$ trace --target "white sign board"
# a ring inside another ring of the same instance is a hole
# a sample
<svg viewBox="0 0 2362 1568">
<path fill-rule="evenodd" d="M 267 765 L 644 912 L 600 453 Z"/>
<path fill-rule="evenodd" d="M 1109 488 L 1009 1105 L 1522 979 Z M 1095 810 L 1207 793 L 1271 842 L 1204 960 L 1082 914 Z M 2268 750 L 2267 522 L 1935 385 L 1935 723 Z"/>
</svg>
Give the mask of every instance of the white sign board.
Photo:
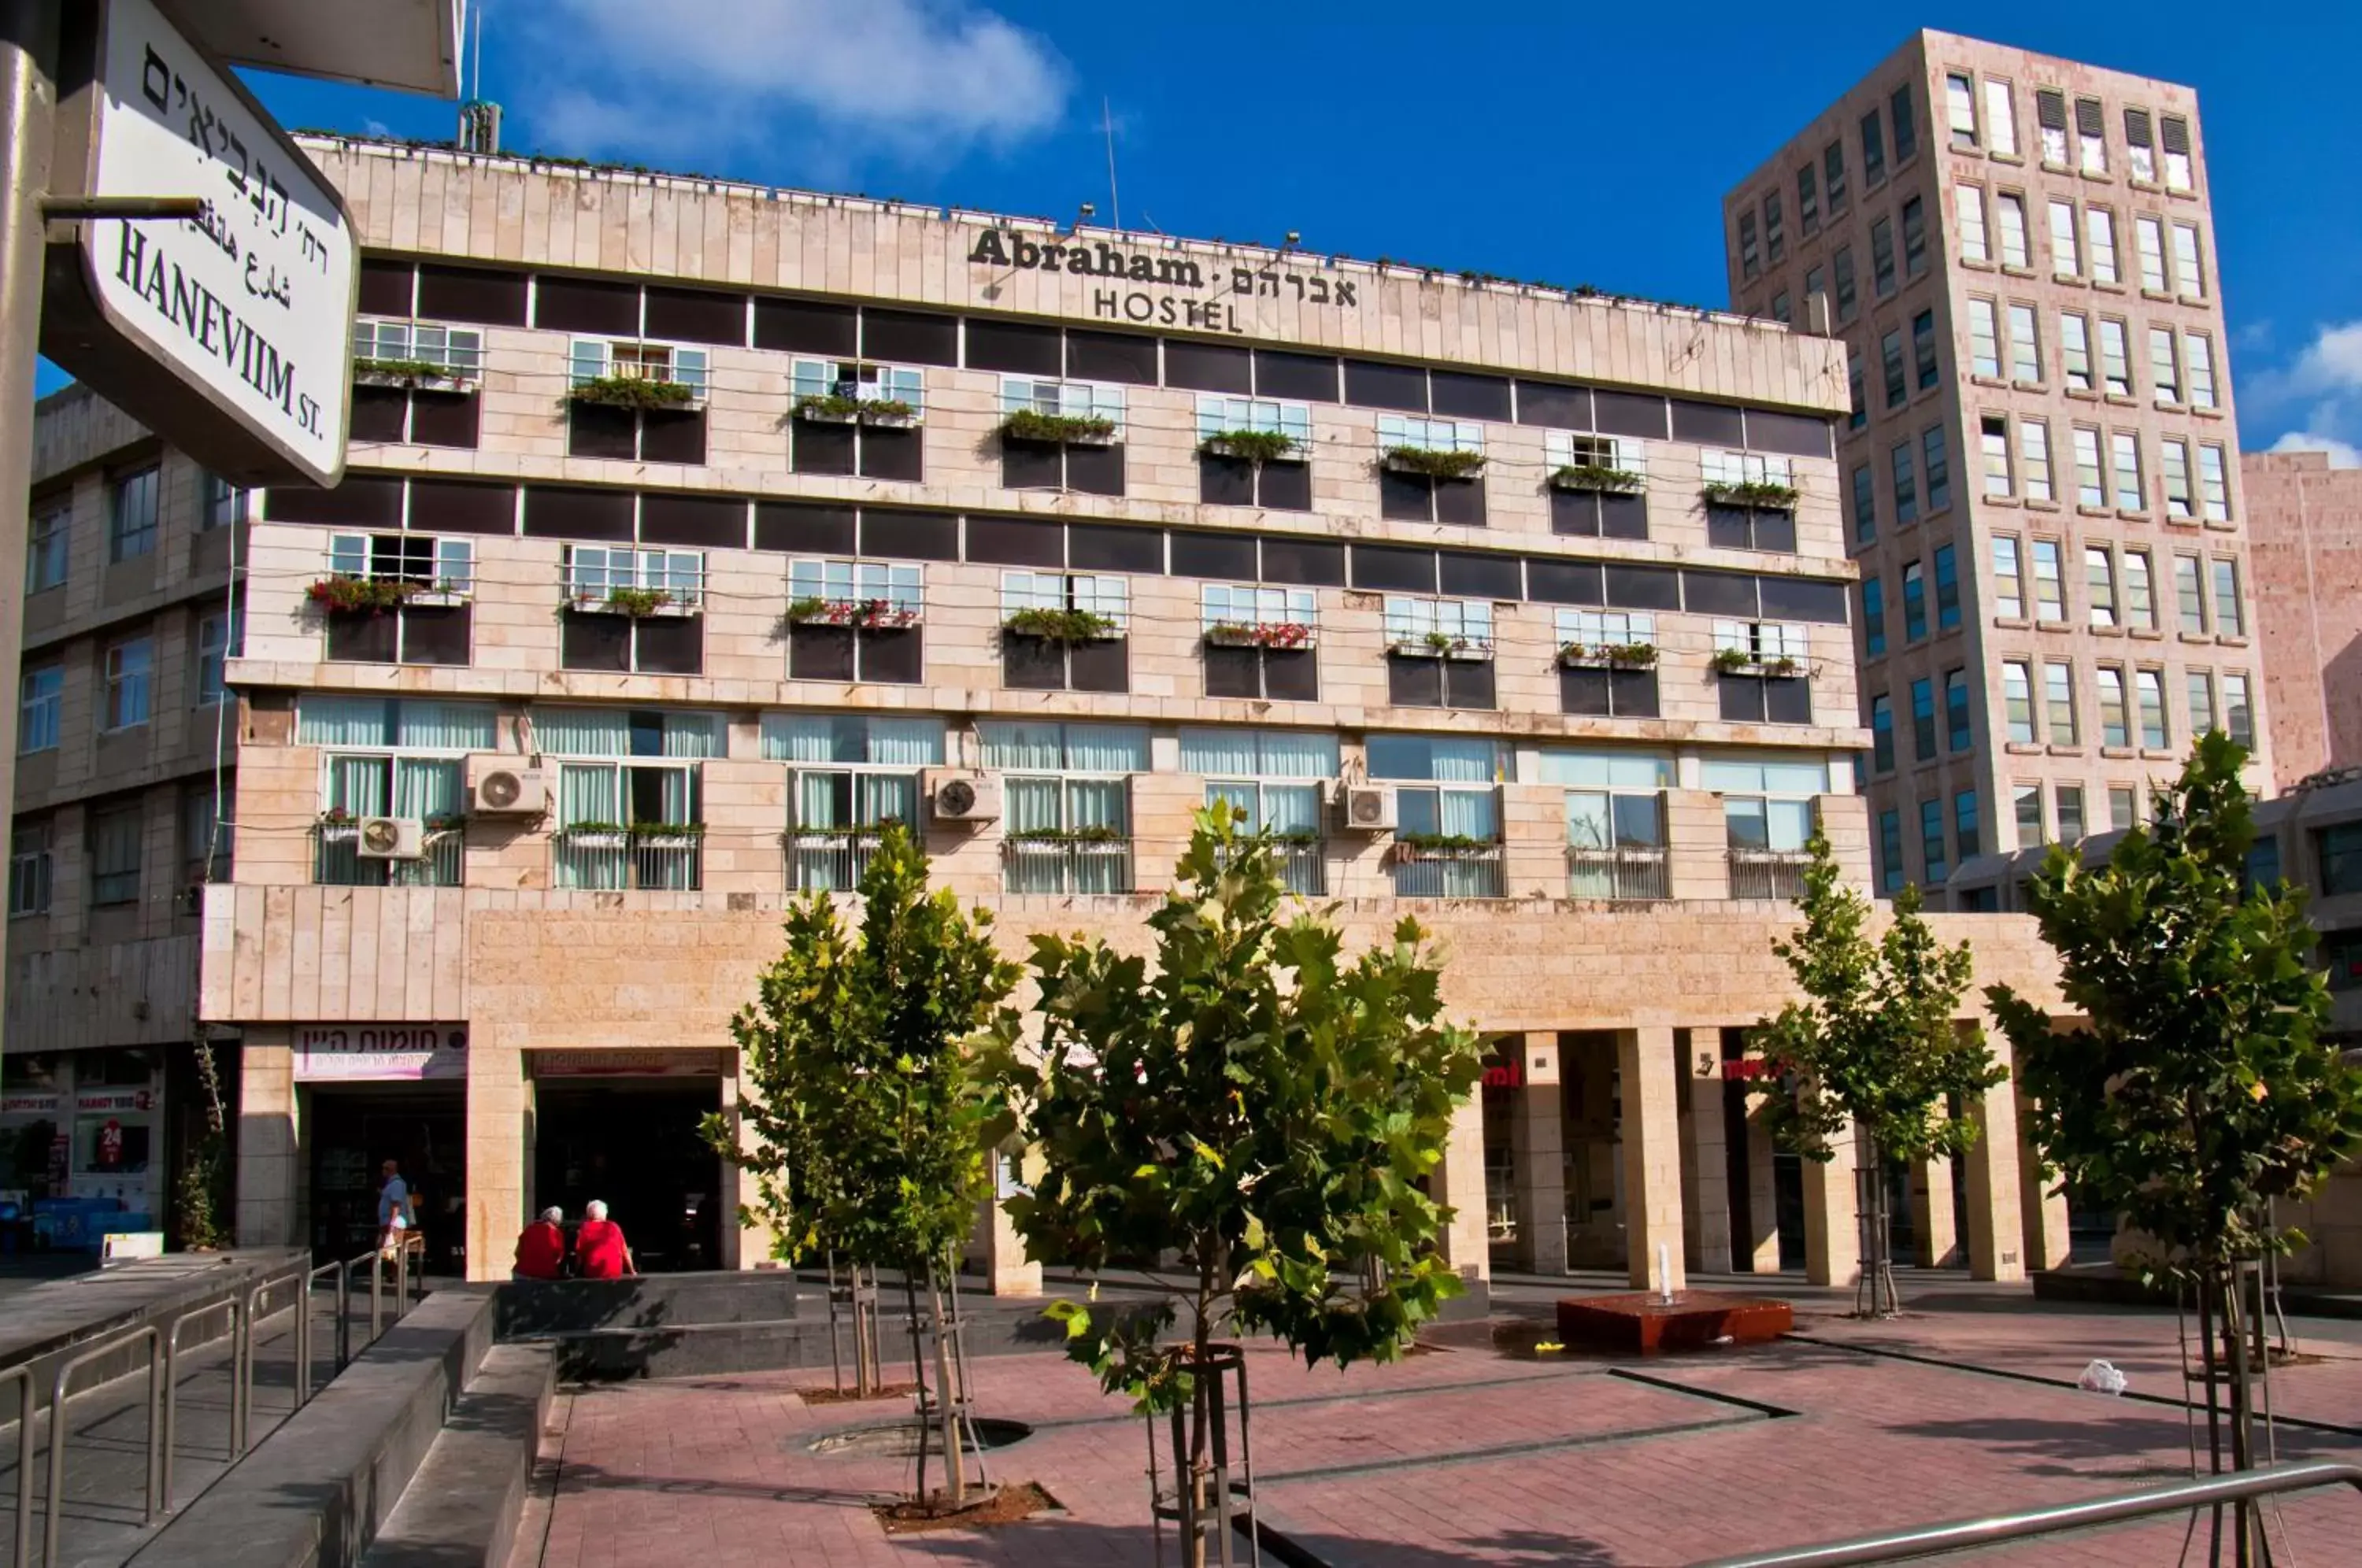
<svg viewBox="0 0 2362 1568">
<path fill-rule="evenodd" d="M 86 372 L 98 388 L 211 466 L 215 460 L 151 411 L 157 398 L 204 398 L 292 473 L 330 486 L 341 478 L 348 430 L 350 342 L 359 258 L 339 197 L 235 79 L 186 40 L 152 0 L 106 0 L 88 90 L 93 113 L 82 195 L 98 198 L 194 197 L 204 204 L 200 217 L 176 220 L 85 219 L 80 226 L 83 284 L 106 332 L 134 344 L 182 381 L 123 397 L 119 373 Z"/>
<path fill-rule="evenodd" d="M 461 1025 L 337 1024 L 301 1027 L 294 1032 L 293 1076 L 297 1082 L 346 1081 L 409 1081 L 466 1077 L 466 1032 Z"/>
</svg>

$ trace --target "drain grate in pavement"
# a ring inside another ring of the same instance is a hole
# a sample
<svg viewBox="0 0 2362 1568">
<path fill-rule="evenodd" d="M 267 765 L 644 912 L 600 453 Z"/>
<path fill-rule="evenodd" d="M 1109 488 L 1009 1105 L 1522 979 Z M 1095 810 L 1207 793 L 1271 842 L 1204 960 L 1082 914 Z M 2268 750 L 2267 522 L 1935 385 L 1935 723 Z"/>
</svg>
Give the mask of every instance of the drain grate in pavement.
<svg viewBox="0 0 2362 1568">
<path fill-rule="evenodd" d="M 942 1448 L 938 1432 L 917 1422 L 908 1420 L 841 1430 L 822 1435 L 804 1445 L 810 1452 L 821 1456 L 901 1459 L 917 1457 L 923 1430 L 932 1452 Z M 1033 1428 L 1026 1422 L 995 1419 L 977 1419 L 966 1423 L 965 1448 L 967 1452 L 992 1451 L 1010 1447 L 1033 1436 Z"/>
</svg>

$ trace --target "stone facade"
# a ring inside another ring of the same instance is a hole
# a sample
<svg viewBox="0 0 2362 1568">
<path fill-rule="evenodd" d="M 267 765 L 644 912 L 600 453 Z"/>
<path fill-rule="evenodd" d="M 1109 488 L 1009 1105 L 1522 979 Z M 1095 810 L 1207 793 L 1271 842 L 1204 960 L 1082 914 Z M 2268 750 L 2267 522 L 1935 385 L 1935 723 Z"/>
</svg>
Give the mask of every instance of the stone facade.
<svg viewBox="0 0 2362 1568">
<path fill-rule="evenodd" d="M 2323 769 L 2362 765 L 2362 469 L 2333 468 L 2325 453 L 2249 453 L 2241 465 L 2251 520 L 2259 629 L 2276 782 L 2282 790 Z"/>
</svg>

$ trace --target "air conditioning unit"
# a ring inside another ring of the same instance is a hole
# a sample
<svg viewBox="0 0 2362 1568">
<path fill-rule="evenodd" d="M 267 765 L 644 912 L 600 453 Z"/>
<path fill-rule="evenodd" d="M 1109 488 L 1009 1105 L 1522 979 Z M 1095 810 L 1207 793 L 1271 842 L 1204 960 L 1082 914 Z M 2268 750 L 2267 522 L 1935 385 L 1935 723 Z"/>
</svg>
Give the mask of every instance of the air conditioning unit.
<svg viewBox="0 0 2362 1568">
<path fill-rule="evenodd" d="M 422 820 L 387 817 L 370 817 L 359 820 L 355 843 L 359 858 L 381 860 L 415 860 L 424 856 L 425 824 Z"/>
<path fill-rule="evenodd" d="M 977 823 L 999 819 L 1002 812 L 1001 782 L 998 775 L 949 769 L 930 769 L 922 780 L 935 821 L 955 823 Z"/>
<path fill-rule="evenodd" d="M 1340 825 L 1348 832 L 1373 834 L 1394 831 L 1396 825 L 1396 796 L 1393 789 L 1384 786 L 1343 782 L 1337 787 L 1335 800 Z"/>
<path fill-rule="evenodd" d="M 548 809 L 547 777 L 536 760 L 501 753 L 471 754 L 467 760 L 466 774 L 473 813 L 490 816 L 540 816 Z"/>
</svg>

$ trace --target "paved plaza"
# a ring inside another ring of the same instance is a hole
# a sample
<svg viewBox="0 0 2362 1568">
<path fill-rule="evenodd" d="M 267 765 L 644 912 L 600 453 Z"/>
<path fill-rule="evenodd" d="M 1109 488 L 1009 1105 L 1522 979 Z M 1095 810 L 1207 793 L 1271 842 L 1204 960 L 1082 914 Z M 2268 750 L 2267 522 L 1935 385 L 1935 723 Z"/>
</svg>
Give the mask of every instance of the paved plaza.
<svg viewBox="0 0 2362 1568">
<path fill-rule="evenodd" d="M 1644 1362 L 1523 1355 L 1463 1329 L 1393 1367 L 1308 1371 L 1273 1346 L 1251 1349 L 1253 1451 L 1264 1518 L 1308 1560 L 1336 1568 L 1406 1568 L 1423 1563 L 1661 1564 L 2124 1491 L 2187 1474 L 2191 1452 L 2171 1312 L 2038 1308 L 2022 1290 L 1925 1286 L 1904 1320 L 1869 1325 L 1838 1316 L 1836 1301 L 1801 1301 L 1796 1337 L 1763 1349 Z M 561 1393 L 545 1438 L 541 1483 L 522 1527 L 512 1568 L 950 1563 L 1130 1564 L 1153 1562 L 1142 1424 L 1061 1357 L 1028 1354 L 977 1362 L 978 1414 L 1031 1424 L 1033 1435 L 988 1457 L 996 1478 L 1038 1482 L 1059 1511 L 998 1529 L 887 1537 L 868 1504 L 911 1483 L 910 1462 L 814 1453 L 824 1434 L 893 1419 L 902 1406 L 805 1405 L 796 1391 L 827 1377 L 801 1372 L 600 1386 Z M 2281 1459 L 2362 1456 L 2362 1326 L 2307 1319 L 2292 1325 L 2312 1360 L 2274 1375 Z M 2176 1518 L 1976 1558 L 2009 1562 L 2149 1565 L 2179 1559 L 2188 1520 Z M 2319 1493 L 2281 1503 L 2273 1529 L 2286 1563 L 2351 1562 L 2362 1498 Z M 2130 1398 L 2080 1392 L 2072 1381 L 2092 1357 L 2107 1357 L 2130 1376 Z M 1533 1310 L 1534 1291 L 1508 1290 L 1507 1311 Z M 2204 1521 L 2189 1560 L 2203 1561 Z"/>
</svg>

